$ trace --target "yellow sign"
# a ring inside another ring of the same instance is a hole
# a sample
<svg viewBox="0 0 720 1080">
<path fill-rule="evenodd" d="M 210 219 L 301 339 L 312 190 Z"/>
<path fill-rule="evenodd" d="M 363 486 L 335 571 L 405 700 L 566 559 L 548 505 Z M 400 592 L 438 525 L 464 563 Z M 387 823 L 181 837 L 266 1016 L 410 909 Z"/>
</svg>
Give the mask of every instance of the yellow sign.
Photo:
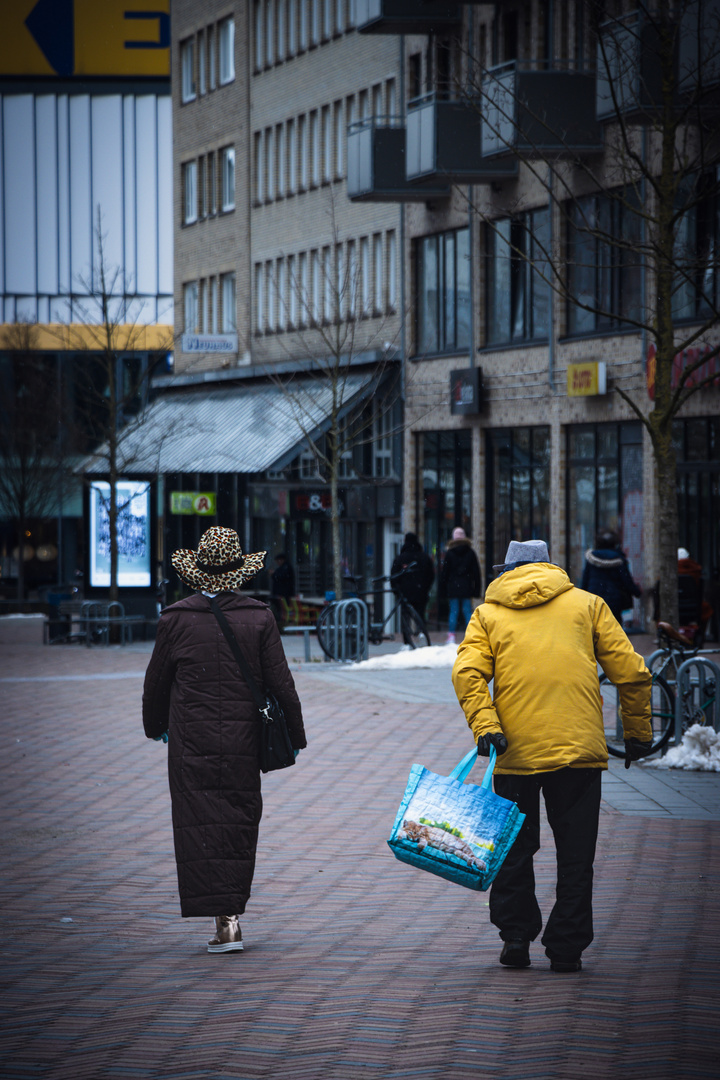
<svg viewBox="0 0 720 1080">
<path fill-rule="evenodd" d="M 589 362 L 585 363 L 572 363 L 567 366 L 567 393 L 568 397 L 603 395 L 607 393 L 607 385 L 606 366 L 605 362 Z"/>
<path fill-rule="evenodd" d="M 141 76 L 170 77 L 170 29 L 169 0 L 0 0 L 0 76 L 54 76 L 62 78 L 92 76 L 131 78 Z"/>
</svg>

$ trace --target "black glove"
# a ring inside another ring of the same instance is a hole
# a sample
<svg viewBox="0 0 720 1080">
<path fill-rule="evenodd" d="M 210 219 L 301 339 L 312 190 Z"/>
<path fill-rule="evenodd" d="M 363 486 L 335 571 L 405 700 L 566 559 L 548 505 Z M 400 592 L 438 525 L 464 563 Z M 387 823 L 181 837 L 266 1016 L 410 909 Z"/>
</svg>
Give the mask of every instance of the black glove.
<svg viewBox="0 0 720 1080">
<path fill-rule="evenodd" d="M 650 753 L 652 746 L 652 741 L 645 742 L 633 737 L 624 741 L 625 749 L 625 768 L 629 770 L 631 762 L 636 761 Z"/>
<path fill-rule="evenodd" d="M 489 756 L 491 745 L 495 748 L 498 756 L 504 753 L 508 747 L 508 741 L 502 733 L 490 733 L 479 737 L 477 744 L 477 756 Z"/>
</svg>

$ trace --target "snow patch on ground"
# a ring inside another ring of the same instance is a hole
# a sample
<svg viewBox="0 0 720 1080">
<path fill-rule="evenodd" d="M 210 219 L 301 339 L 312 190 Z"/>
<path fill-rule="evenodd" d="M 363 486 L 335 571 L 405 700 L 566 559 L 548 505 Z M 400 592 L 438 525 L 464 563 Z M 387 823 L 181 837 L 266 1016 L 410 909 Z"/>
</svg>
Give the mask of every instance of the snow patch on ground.
<svg viewBox="0 0 720 1080">
<path fill-rule="evenodd" d="M 720 735 L 711 727 L 695 724 L 687 730 L 679 746 L 671 747 L 664 756 L 656 760 L 642 761 L 645 768 L 667 769 L 676 769 L 720 772 Z"/>
<path fill-rule="evenodd" d="M 457 644 L 447 644 L 440 646 L 429 646 L 413 649 L 408 646 L 403 646 L 399 652 L 379 655 L 351 665 L 352 670 L 381 670 L 423 668 L 452 668 L 457 655 Z"/>
</svg>

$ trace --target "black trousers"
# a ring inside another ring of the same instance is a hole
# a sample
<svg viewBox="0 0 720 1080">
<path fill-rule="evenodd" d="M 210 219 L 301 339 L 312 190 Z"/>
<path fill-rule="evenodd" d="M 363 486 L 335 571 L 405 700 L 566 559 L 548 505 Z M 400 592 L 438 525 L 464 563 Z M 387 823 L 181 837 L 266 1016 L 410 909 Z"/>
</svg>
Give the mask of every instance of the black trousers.
<svg viewBox="0 0 720 1080">
<path fill-rule="evenodd" d="M 526 819 L 491 888 L 489 905 L 491 921 L 498 927 L 503 940 L 534 940 L 542 928 L 543 920 L 535 894 L 533 856 L 540 846 L 540 814 L 539 795 L 543 793 L 548 820 L 553 833 L 557 856 L 556 902 L 548 919 L 542 939 L 548 956 L 557 960 L 575 960 L 593 939 L 592 903 L 593 864 L 597 839 L 601 790 L 601 769 L 563 769 L 557 771 L 525 775 L 494 775 L 494 790 L 500 795 L 517 803 Z"/>
</svg>

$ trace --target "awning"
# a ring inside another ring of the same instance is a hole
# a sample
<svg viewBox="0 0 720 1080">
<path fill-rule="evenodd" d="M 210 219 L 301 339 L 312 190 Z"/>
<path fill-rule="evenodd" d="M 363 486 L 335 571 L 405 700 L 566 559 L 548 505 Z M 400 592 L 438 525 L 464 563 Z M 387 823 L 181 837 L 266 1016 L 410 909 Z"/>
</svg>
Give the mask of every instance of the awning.
<svg viewBox="0 0 720 1080">
<path fill-rule="evenodd" d="M 121 474 L 182 472 L 257 473 L 271 468 L 282 469 L 300 453 L 310 437 L 316 437 L 329 427 L 332 404 L 332 387 L 329 380 L 305 378 L 291 381 L 284 388 L 270 382 L 255 386 L 168 392 L 158 398 L 120 432 L 118 463 Z M 343 415 L 374 391 L 378 373 L 367 373 L 343 377 L 337 389 Z M 75 471 L 95 476 L 107 472 L 107 450 L 102 446 L 96 453 L 86 458 Z"/>
</svg>

